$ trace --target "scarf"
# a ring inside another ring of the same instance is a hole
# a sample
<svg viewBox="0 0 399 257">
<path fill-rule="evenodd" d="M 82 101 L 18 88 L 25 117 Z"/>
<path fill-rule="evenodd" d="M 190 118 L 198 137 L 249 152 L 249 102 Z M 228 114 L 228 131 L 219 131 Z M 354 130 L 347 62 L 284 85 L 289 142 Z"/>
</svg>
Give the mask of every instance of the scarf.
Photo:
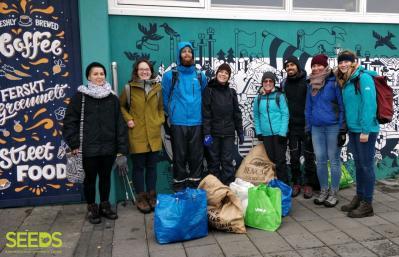
<svg viewBox="0 0 399 257">
<path fill-rule="evenodd" d="M 154 83 L 156 83 L 156 79 L 144 80 L 138 79 L 133 82 L 137 83 L 139 87 L 141 87 L 145 90 L 145 94 L 148 95 L 148 94 L 151 90 L 153 87 Z"/>
<path fill-rule="evenodd" d="M 112 90 L 111 85 L 107 82 L 100 86 L 93 83 L 89 81 L 87 85 L 82 85 L 78 87 L 78 91 L 82 93 L 90 96 L 97 99 L 101 99 L 106 97 L 111 93 L 115 95 L 115 94 Z"/>
<path fill-rule="evenodd" d="M 310 83 L 312 88 L 312 96 L 315 96 L 324 85 L 325 83 L 326 78 L 330 75 L 331 71 L 331 68 L 327 67 L 326 67 L 321 73 L 316 75 L 312 73 L 309 76 Z"/>
</svg>

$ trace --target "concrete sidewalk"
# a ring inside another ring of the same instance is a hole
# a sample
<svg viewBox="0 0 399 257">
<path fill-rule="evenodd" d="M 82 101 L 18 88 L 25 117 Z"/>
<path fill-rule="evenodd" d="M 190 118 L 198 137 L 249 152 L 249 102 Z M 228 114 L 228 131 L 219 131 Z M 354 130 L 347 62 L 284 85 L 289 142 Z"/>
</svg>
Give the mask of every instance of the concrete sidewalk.
<svg viewBox="0 0 399 257">
<path fill-rule="evenodd" d="M 160 245 L 155 242 L 153 231 L 153 214 L 143 215 L 131 204 L 124 207 L 119 203 L 118 208 L 119 219 L 115 221 L 106 221 L 98 225 L 92 225 L 85 220 L 86 208 L 85 204 L 26 208 L 13 208 L 0 210 L 0 256 L 13 256 L 17 257 L 34 256 L 41 257 L 45 256 L 108 257 L 162 257 L 217 257 L 221 256 L 236 257 L 285 256 L 289 257 L 304 256 L 348 256 L 353 257 L 384 256 L 399 256 L 399 193 L 382 186 L 376 186 L 374 209 L 377 214 L 373 217 L 358 219 L 347 218 L 343 212 L 339 211 L 340 206 L 348 202 L 354 194 L 354 188 L 339 191 L 340 204 L 335 208 L 330 209 L 314 205 L 312 200 L 306 200 L 301 196 L 294 198 L 292 211 L 290 215 L 284 218 L 281 226 L 277 232 L 268 232 L 250 228 L 246 228 L 248 233 L 239 235 L 215 231 L 211 231 L 206 238 L 180 243 L 165 245 Z M 38 231 L 49 232 L 60 231 L 62 235 L 63 247 L 50 250 L 44 248 L 42 252 L 34 251 L 29 253 L 28 248 L 19 248 L 17 253 L 15 248 L 3 248 L 6 242 L 5 233 L 9 231 Z"/>
</svg>

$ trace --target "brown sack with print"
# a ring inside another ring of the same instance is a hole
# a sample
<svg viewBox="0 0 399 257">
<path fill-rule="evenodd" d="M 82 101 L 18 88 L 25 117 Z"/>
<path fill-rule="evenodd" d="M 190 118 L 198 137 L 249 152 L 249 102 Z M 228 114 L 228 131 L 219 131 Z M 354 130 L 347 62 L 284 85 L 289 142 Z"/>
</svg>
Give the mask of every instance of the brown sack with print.
<svg viewBox="0 0 399 257">
<path fill-rule="evenodd" d="M 204 189 L 207 193 L 208 207 L 208 221 L 211 226 L 219 230 L 236 233 L 246 233 L 246 230 L 244 221 L 244 217 L 240 200 L 232 191 L 229 187 L 221 183 L 216 177 L 212 175 L 208 175 L 200 183 L 198 188 Z"/>
<path fill-rule="evenodd" d="M 255 185 L 259 185 L 261 183 L 268 183 L 271 179 L 275 178 L 275 165 L 268 157 L 263 144 L 258 144 L 252 149 L 244 159 L 241 164 L 235 175 L 238 178 L 240 178 Z"/>
</svg>

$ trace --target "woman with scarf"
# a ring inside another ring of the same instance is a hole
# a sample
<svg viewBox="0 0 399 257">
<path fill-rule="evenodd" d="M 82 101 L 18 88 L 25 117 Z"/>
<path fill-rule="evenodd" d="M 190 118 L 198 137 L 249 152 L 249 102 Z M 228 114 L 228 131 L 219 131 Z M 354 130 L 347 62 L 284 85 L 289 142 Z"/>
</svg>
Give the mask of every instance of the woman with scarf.
<svg viewBox="0 0 399 257">
<path fill-rule="evenodd" d="M 276 166 L 276 174 L 278 179 L 288 185 L 288 176 L 286 164 L 287 136 L 289 117 L 289 111 L 285 95 L 277 88 L 275 86 L 277 79 L 275 74 L 271 72 L 265 72 L 262 77 L 262 86 L 260 89 L 259 95 L 255 98 L 253 105 L 254 124 L 255 130 L 258 140 L 263 142 L 266 152 L 269 158 Z"/>
<path fill-rule="evenodd" d="M 317 173 L 321 189 L 318 198 L 314 199 L 314 203 L 318 205 L 323 205 L 327 207 L 334 207 L 338 202 L 337 195 L 341 174 L 340 154 L 341 146 L 346 142 L 346 132 L 344 129 L 344 115 L 341 91 L 336 82 L 335 76 L 328 64 L 328 56 L 321 54 L 313 57 L 311 63 L 311 73 L 308 79 L 309 83 L 308 87 L 305 111 L 306 127 L 306 132 L 311 132 L 313 145 L 317 164 Z M 330 161 L 331 171 L 331 186 L 329 189 L 328 176 L 328 160 Z"/>
<path fill-rule="evenodd" d="M 349 131 L 349 143 L 355 164 L 356 174 L 356 194 L 349 204 L 341 206 L 341 210 L 348 213 L 348 217 L 355 218 L 362 218 L 374 215 L 372 204 L 375 180 L 375 145 L 379 131 L 379 124 L 376 116 L 377 106 L 375 85 L 372 76 L 378 75 L 376 72 L 367 70 L 358 64 L 356 55 L 350 51 L 342 51 L 338 57 L 338 69 L 336 72 L 337 81 L 342 89 L 343 102 L 344 106 L 346 123 Z"/>
<path fill-rule="evenodd" d="M 127 171 L 127 160 L 126 156 L 128 152 L 126 125 L 123 120 L 118 99 L 112 90 L 110 85 L 106 80 L 106 71 L 104 65 L 94 62 L 86 67 L 86 76 L 89 84 L 78 87 L 78 91 L 68 106 L 64 120 L 63 131 L 63 136 L 66 142 L 74 154 L 79 153 L 80 135 L 80 123 L 82 106 L 84 103 L 83 143 L 82 147 L 83 165 L 85 174 L 84 187 L 84 192 L 86 200 L 88 204 L 88 218 L 90 223 L 97 224 L 101 222 L 101 216 L 110 219 L 117 219 L 117 214 L 111 210 L 109 200 L 111 173 L 114 161 L 117 165 L 121 173 Z M 100 207 L 95 203 L 96 185 L 97 174 L 99 178 Z"/>
<path fill-rule="evenodd" d="M 120 97 L 120 103 L 123 116 L 128 128 L 130 151 L 133 163 L 133 178 L 135 190 L 137 194 L 137 201 L 136 205 L 139 211 L 143 213 L 148 213 L 155 209 L 156 201 L 156 175 L 157 158 L 162 147 L 161 134 L 161 127 L 164 121 L 163 105 L 161 91 L 161 85 L 156 81 L 153 66 L 149 60 L 143 59 L 139 59 L 135 64 L 131 75 L 131 79 L 125 87 L 123 92 Z"/>
</svg>

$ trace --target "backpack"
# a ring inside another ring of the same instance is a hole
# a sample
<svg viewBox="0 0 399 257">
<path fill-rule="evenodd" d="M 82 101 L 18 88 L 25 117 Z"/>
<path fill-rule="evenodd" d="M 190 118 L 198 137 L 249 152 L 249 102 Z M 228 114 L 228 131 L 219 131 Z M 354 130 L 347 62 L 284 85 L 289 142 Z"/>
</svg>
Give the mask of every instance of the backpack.
<svg viewBox="0 0 399 257">
<path fill-rule="evenodd" d="M 388 123 L 392 121 L 394 111 L 393 106 L 393 90 L 387 83 L 387 76 L 372 76 L 374 83 L 376 91 L 377 111 L 376 116 L 379 124 L 384 124 Z M 354 84 L 355 86 L 355 94 L 360 93 L 360 76 L 363 72 L 361 70 L 359 75 L 356 79 Z"/>
<path fill-rule="evenodd" d="M 127 99 L 126 106 L 127 110 L 129 110 L 131 105 L 131 97 L 130 86 L 129 84 L 125 84 L 124 88 L 126 95 L 126 101 Z M 160 97 L 160 91 L 158 91 L 157 93 L 158 101 Z"/>
</svg>

